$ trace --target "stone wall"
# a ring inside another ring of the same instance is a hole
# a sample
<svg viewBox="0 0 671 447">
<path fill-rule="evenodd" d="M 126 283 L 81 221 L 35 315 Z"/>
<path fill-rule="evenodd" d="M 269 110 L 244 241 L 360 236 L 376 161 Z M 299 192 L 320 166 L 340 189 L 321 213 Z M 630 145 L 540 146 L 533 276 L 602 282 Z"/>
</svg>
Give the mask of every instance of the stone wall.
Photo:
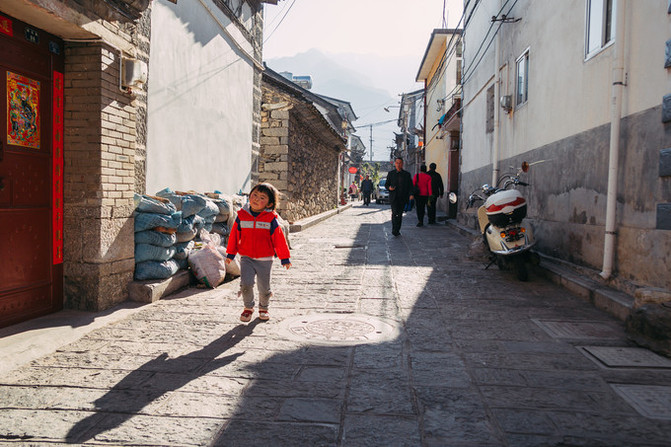
<svg viewBox="0 0 671 447">
<path fill-rule="evenodd" d="M 339 148 L 330 127 L 313 106 L 297 101 L 287 94 L 264 85 L 261 118 L 261 151 L 259 163 L 259 180 L 272 183 L 282 194 L 278 212 L 285 219 L 291 222 L 327 211 L 337 206 L 337 175 Z"/>
</svg>

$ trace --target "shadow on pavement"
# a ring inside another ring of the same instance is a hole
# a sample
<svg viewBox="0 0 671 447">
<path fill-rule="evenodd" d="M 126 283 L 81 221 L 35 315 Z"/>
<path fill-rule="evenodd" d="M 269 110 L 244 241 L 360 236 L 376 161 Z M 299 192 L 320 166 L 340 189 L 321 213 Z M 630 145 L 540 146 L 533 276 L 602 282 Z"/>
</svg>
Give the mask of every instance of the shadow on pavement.
<svg viewBox="0 0 671 447">
<path fill-rule="evenodd" d="M 103 396 L 95 401 L 96 412 L 71 428 L 66 437 L 67 443 L 83 443 L 103 432 L 117 427 L 138 413 L 146 406 L 167 393 L 178 389 L 193 380 L 236 360 L 245 351 L 221 358 L 217 358 L 252 333 L 259 321 L 256 320 L 247 325 L 239 325 L 201 349 L 172 359 L 167 358 L 168 354 L 164 353 L 146 363 L 126 376 Z M 170 381 L 169 385 L 165 383 L 152 383 L 153 378 L 143 382 L 139 389 L 136 385 L 143 380 L 148 371 L 170 371 L 177 379 Z"/>
</svg>

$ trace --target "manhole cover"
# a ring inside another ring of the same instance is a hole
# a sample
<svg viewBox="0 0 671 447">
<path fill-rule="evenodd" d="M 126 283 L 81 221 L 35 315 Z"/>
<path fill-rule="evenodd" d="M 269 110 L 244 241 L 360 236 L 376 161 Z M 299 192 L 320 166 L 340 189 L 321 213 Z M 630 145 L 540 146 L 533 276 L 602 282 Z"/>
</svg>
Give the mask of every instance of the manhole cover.
<svg viewBox="0 0 671 447">
<path fill-rule="evenodd" d="M 622 338 L 622 331 L 607 324 L 602 322 L 580 321 L 557 321 L 537 320 L 533 319 L 534 322 L 551 336 L 554 338 L 571 339 L 582 339 L 587 338 L 602 339 Z"/>
<path fill-rule="evenodd" d="M 662 368 L 671 369 L 671 360 L 658 355 L 653 352 L 643 348 L 625 347 L 583 346 L 582 351 L 588 353 L 588 357 L 597 360 L 607 367 L 612 368 Z"/>
<path fill-rule="evenodd" d="M 397 337 L 399 333 L 398 325 L 392 322 L 386 321 L 379 318 L 360 314 L 315 314 L 301 317 L 296 317 L 285 320 L 280 323 L 280 333 L 292 339 L 312 342 L 316 344 L 339 345 L 345 345 L 371 343 L 393 339 Z"/>
<path fill-rule="evenodd" d="M 651 386 L 641 385 L 611 384 L 611 387 L 623 398 L 638 412 L 645 417 L 653 419 L 671 420 L 671 387 L 667 386 Z"/>
</svg>

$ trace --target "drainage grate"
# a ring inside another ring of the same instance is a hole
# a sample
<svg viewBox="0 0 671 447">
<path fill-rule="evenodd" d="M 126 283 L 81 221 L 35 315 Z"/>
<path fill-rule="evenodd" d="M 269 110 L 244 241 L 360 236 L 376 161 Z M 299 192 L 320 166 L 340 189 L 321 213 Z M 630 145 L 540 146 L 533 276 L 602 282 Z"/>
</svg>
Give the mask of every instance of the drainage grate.
<svg viewBox="0 0 671 447">
<path fill-rule="evenodd" d="M 336 249 L 350 248 L 351 249 L 361 248 L 365 248 L 366 246 L 362 244 L 338 244 L 334 245 L 335 250 Z"/>
<path fill-rule="evenodd" d="M 337 345 L 347 345 L 369 343 L 390 340 L 397 337 L 399 333 L 399 329 L 396 323 L 383 320 L 379 318 L 361 314 L 317 314 L 300 317 L 296 317 L 285 320 L 280 323 L 280 333 L 289 338 L 301 341 L 309 341 L 316 344 Z"/>
<path fill-rule="evenodd" d="M 589 321 L 558 321 L 540 320 L 532 319 L 537 325 L 554 338 L 569 339 L 616 339 L 622 337 L 622 331 L 606 323 Z"/>
<path fill-rule="evenodd" d="M 618 384 L 611 384 L 612 388 L 640 414 L 645 417 L 653 419 L 671 420 L 671 387 L 667 386 L 652 386 L 640 385 Z"/>
<path fill-rule="evenodd" d="M 656 368 L 671 369 L 671 360 L 658 355 L 653 352 L 643 348 L 629 347 L 613 347 L 591 346 L 584 346 L 579 349 L 590 358 L 609 368 Z"/>
</svg>

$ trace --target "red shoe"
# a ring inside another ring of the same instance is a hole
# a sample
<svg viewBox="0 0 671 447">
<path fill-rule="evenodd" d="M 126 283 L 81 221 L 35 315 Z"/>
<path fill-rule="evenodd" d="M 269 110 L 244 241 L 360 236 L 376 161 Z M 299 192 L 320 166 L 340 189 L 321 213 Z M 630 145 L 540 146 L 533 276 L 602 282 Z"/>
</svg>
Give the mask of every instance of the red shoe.
<svg viewBox="0 0 671 447">
<path fill-rule="evenodd" d="M 244 308 L 244 309 L 240 317 L 240 321 L 245 322 L 249 322 L 251 319 L 253 313 L 253 309 L 248 308 Z"/>
</svg>

